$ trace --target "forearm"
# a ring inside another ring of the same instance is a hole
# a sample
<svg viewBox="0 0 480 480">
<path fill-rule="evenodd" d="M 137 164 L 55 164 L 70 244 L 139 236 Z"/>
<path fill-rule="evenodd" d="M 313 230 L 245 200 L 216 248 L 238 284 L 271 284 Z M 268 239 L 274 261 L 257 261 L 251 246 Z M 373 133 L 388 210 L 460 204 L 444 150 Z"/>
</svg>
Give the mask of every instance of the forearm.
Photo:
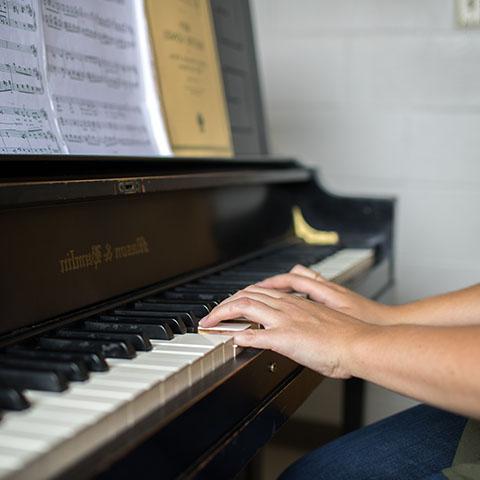
<svg viewBox="0 0 480 480">
<path fill-rule="evenodd" d="M 392 307 L 386 313 L 389 324 L 407 324 L 447 326 L 450 325 L 469 325 L 480 324 L 480 284 L 475 286 L 454 292 L 438 296 L 427 298 L 419 301 Z"/>
<path fill-rule="evenodd" d="M 478 366 L 480 362 L 480 326 L 450 327 L 442 327 L 399 325 L 388 327 L 370 326 L 358 340 L 353 343 L 346 354 L 347 368 L 352 375 L 372 382 L 397 392 L 434 405 L 472 417 L 480 418 L 480 382 L 478 374 Z"/>
</svg>

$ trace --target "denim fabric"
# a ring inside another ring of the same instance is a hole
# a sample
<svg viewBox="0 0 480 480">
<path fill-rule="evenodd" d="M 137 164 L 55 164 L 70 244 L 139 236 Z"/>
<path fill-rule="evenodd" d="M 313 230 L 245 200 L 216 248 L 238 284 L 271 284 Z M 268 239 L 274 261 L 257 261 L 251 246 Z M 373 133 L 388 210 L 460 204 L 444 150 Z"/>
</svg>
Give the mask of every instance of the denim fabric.
<svg viewBox="0 0 480 480">
<path fill-rule="evenodd" d="M 426 405 L 420 405 L 344 436 L 308 454 L 289 467 L 281 476 L 281 480 L 325 479 L 330 480 L 422 479 L 435 480 L 446 479 L 441 473 L 442 469 L 450 466 L 467 419 Z"/>
</svg>

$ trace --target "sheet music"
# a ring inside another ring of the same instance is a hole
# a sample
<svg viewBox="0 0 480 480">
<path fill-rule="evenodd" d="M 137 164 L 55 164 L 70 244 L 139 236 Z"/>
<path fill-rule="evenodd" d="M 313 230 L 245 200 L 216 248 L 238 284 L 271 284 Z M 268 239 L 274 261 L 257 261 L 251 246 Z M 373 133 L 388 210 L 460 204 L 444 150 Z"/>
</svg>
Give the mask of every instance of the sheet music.
<svg viewBox="0 0 480 480">
<path fill-rule="evenodd" d="M 60 153 L 66 150 L 61 140 L 47 93 L 42 58 L 43 37 L 39 23 L 41 16 L 37 0 L 0 0 L 0 153 Z"/>
<path fill-rule="evenodd" d="M 138 27 L 142 12 L 142 1 L 124 0 L 43 0 L 43 11 L 48 85 L 61 132 L 70 153 L 85 154 L 123 154 L 134 155 L 171 154 L 163 121 L 151 115 L 156 95 L 146 86 L 145 79 L 150 67 L 146 62 L 148 57 L 143 49 L 147 48 Z"/>
</svg>

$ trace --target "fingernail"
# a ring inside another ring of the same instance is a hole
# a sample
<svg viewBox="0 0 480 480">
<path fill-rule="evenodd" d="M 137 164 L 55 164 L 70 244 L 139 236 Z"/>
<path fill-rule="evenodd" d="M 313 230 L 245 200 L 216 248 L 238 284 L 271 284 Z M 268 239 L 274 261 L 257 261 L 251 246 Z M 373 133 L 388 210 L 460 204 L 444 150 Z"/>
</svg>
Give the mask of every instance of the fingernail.
<svg viewBox="0 0 480 480">
<path fill-rule="evenodd" d="M 199 326 L 204 326 L 206 325 L 208 316 L 206 316 L 202 318 L 199 322 Z"/>
</svg>

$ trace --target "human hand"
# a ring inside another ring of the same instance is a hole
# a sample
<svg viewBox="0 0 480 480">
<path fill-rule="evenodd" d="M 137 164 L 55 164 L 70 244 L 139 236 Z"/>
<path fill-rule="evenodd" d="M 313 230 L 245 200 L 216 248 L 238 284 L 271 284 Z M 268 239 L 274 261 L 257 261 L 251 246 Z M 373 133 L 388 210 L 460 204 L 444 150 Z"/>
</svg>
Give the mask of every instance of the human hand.
<svg viewBox="0 0 480 480">
<path fill-rule="evenodd" d="M 213 327 L 221 321 L 243 317 L 250 321 L 261 325 L 265 329 L 249 329 L 234 334 L 235 343 L 241 346 L 273 350 L 326 376 L 337 378 L 349 378 L 351 374 L 349 363 L 349 354 L 354 343 L 377 327 L 368 324 L 337 311 L 332 310 L 323 305 L 289 294 L 256 286 L 251 286 L 237 293 L 223 302 L 200 322 L 201 327 Z"/>
<path fill-rule="evenodd" d="M 297 292 L 306 294 L 309 298 L 330 308 L 359 319 L 366 322 L 385 325 L 393 322 L 393 308 L 368 299 L 342 286 L 326 280 L 319 274 L 308 268 L 301 265 L 297 265 L 288 273 L 275 276 L 267 279 L 256 284 L 257 286 L 269 289 L 275 289 L 286 292 Z"/>
</svg>

